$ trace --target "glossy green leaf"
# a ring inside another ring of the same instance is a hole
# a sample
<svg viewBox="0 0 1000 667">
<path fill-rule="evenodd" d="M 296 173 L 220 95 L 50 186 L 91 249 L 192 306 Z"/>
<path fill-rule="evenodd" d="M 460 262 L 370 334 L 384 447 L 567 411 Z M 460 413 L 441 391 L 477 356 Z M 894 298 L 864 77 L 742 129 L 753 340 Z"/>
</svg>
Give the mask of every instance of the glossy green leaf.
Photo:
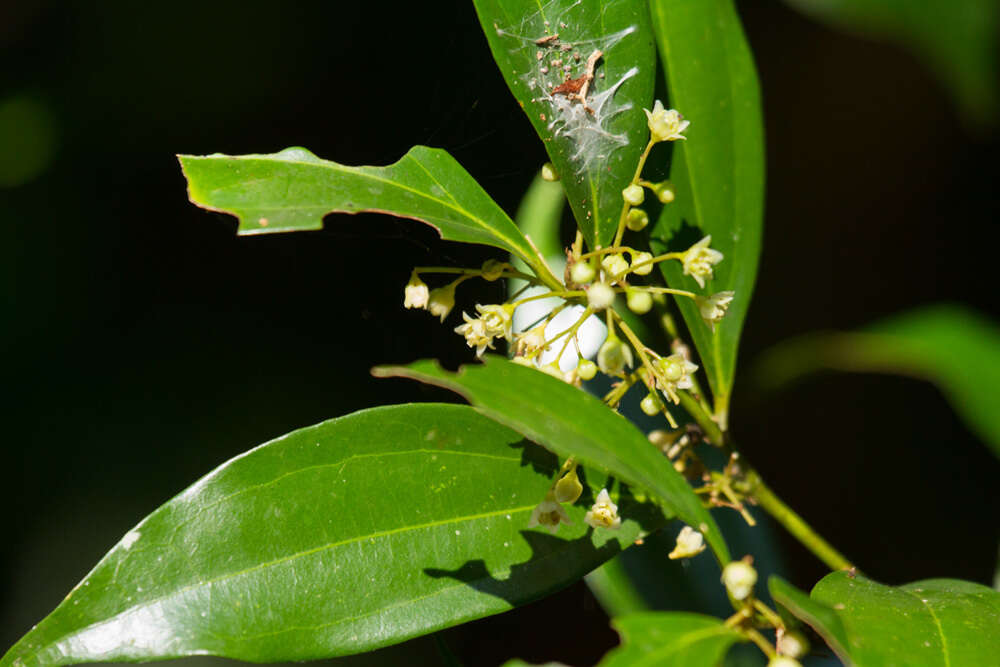
<svg viewBox="0 0 1000 667">
<path fill-rule="evenodd" d="M 695 304 L 689 298 L 677 300 L 696 346 L 720 412 L 726 412 L 733 382 L 739 339 L 756 278 L 762 235 L 764 184 L 764 152 L 760 89 L 753 59 L 732 0 L 650 0 L 653 22 L 667 83 L 670 106 L 680 111 L 691 124 L 685 133 L 688 140 L 674 143 L 669 176 L 677 190 L 675 201 L 665 207 L 651 235 L 656 250 L 683 251 L 706 235 L 712 235 L 712 247 L 724 253 L 724 260 L 715 266 L 714 277 L 702 290 L 691 277 L 683 275 L 679 262 L 665 262 L 660 265 L 670 286 L 708 295 L 729 289 L 736 293 L 727 315 L 713 333 L 702 320 Z"/>
<path fill-rule="evenodd" d="M 899 44 L 921 58 L 945 87 L 949 88 L 956 102 L 972 120 L 994 124 L 1000 107 L 1000 61 L 997 56 L 1000 45 L 1000 3 L 993 0 L 840 0 L 785 0 L 808 15 L 842 29 Z"/>
<path fill-rule="evenodd" d="M 291 433 L 227 462 L 159 509 L 129 532 L 63 601 L 0 660 L 1 667 L 24 667 L 99 661 L 137 661 L 208 653 L 255 662 L 310 659 L 361 652 L 511 608 L 569 584 L 665 521 L 659 509 L 628 496 L 618 499 L 627 518 L 619 532 L 590 530 L 583 521 L 587 500 L 608 481 L 594 470 L 582 501 L 567 509 L 573 523 L 555 533 L 526 527 L 533 508 L 544 496 L 558 467 L 556 456 L 465 406 L 427 404 L 369 409 Z"/>
<path fill-rule="evenodd" d="M 716 523 L 691 488 L 670 463 L 637 428 L 598 399 L 545 373 L 510 362 L 495 355 L 485 355 L 482 364 L 465 365 L 457 374 L 446 371 L 433 361 L 420 361 L 404 367 L 379 367 L 372 372 L 379 377 L 402 376 L 437 385 L 459 393 L 482 413 L 564 457 L 574 456 L 589 469 L 599 470 L 652 494 L 671 513 L 702 532 L 719 560 L 724 563 L 730 559 L 728 549 Z"/>
<path fill-rule="evenodd" d="M 206 156 L 178 156 L 188 182 L 190 201 L 206 209 L 237 215 L 240 234 L 252 234 L 320 229 L 324 215 L 332 212 L 355 213 L 366 211 L 379 212 L 422 221 L 436 228 L 444 239 L 493 246 L 517 255 L 541 274 L 555 281 L 543 269 L 524 236 L 513 222 L 456 160 L 443 150 L 416 146 L 394 164 L 384 167 L 349 167 L 319 158 L 303 148 L 290 148 L 275 154 L 232 156 L 218 154 Z"/>
<path fill-rule="evenodd" d="M 771 388 L 785 384 L 807 373 L 822 369 L 899 374 L 927 380 L 938 386 L 953 408 L 980 437 L 1000 456 L 1000 412 L 997 408 L 997 396 L 1000 392 L 1000 327 L 971 310 L 955 305 L 937 305 L 901 314 L 884 320 L 856 333 L 818 333 L 784 342 L 767 352 L 757 365 L 757 375 L 762 385 Z"/>
<path fill-rule="evenodd" d="M 1000 593 L 980 584 L 950 579 L 929 579 L 894 588 L 842 571 L 827 575 L 814 588 L 809 598 L 785 584 L 774 598 L 820 633 L 847 663 L 868 667 L 919 665 L 925 667 L 994 664 L 1000 651 Z M 772 595 L 776 591 L 772 581 Z"/>
<path fill-rule="evenodd" d="M 582 2 L 578 0 L 473 0 L 494 58 L 508 85 L 537 132 L 559 174 L 575 216 L 589 246 L 608 246 L 614 237 L 623 206 L 621 191 L 630 181 L 649 134 L 643 109 L 651 106 L 654 84 L 655 56 L 645 0 L 614 0 L 607 2 Z M 577 79 L 585 75 L 588 58 L 599 50 L 603 55 L 596 63 L 595 76 L 584 103 L 551 91 L 563 83 L 565 78 Z"/>
<path fill-rule="evenodd" d="M 599 667 L 715 667 L 734 643 L 744 640 L 738 632 L 725 626 L 720 619 L 699 614 L 676 612 L 645 612 L 611 620 L 612 626 L 620 633 L 622 646 L 613 650 L 599 663 Z"/>
<path fill-rule="evenodd" d="M 836 611 L 828 605 L 812 598 L 807 594 L 778 577 L 773 576 L 768 579 L 768 587 L 774 601 L 794 616 L 814 629 L 843 661 L 847 661 L 850 644 L 842 621 Z"/>
<path fill-rule="evenodd" d="M 895 587 L 885 586 L 859 576 L 851 577 L 845 571 L 826 575 L 813 589 L 811 597 L 834 608 L 842 619 L 850 643 L 849 656 L 857 665 L 919 665 L 927 667 L 955 665 L 987 665 L 995 662 L 1000 653 L 1000 593 L 980 584 L 950 579 L 930 579 Z"/>
</svg>

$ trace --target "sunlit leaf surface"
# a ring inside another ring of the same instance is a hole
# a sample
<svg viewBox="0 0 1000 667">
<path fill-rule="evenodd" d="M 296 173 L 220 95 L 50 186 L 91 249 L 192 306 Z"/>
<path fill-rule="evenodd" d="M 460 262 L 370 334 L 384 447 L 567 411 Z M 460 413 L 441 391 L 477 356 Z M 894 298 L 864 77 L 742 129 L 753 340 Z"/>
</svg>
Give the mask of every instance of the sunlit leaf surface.
<svg viewBox="0 0 1000 667">
<path fill-rule="evenodd" d="M 622 646 L 613 650 L 599 663 L 599 667 L 712 667 L 718 665 L 730 647 L 743 639 L 738 632 L 725 626 L 721 619 L 698 614 L 675 612 L 644 612 L 612 620 L 612 624 L 621 636 Z"/>
<path fill-rule="evenodd" d="M 208 653 L 255 662 L 313 659 L 361 652 L 501 611 L 542 596 L 572 582 L 665 521 L 659 509 L 612 489 L 626 519 L 619 531 L 593 531 L 582 521 L 588 505 L 608 481 L 597 470 L 589 471 L 582 500 L 567 509 L 572 522 L 554 533 L 527 527 L 532 510 L 544 496 L 559 465 L 555 456 L 468 407 L 428 404 L 371 409 L 296 431 L 225 463 L 159 509 L 131 530 L 60 604 L 0 660 L 1 667 L 19 667 L 101 661 L 138 661 Z"/>
<path fill-rule="evenodd" d="M 764 151 L 760 88 L 753 60 L 732 0 L 652 0 L 650 5 L 669 97 L 665 102 L 682 113 L 692 123 L 685 133 L 687 140 L 674 142 L 669 176 L 677 190 L 675 201 L 665 207 L 651 235 L 657 250 L 683 251 L 706 235 L 712 235 L 711 246 L 724 254 L 724 260 L 715 266 L 714 279 L 702 288 L 689 276 L 684 276 L 679 262 L 665 262 L 660 265 L 670 286 L 708 295 L 726 290 L 736 291 L 728 313 L 713 333 L 704 323 L 695 304 L 690 299 L 677 299 L 693 338 L 720 411 L 725 411 L 731 391 L 740 335 L 753 291 L 761 245 L 764 187 Z"/>
</svg>

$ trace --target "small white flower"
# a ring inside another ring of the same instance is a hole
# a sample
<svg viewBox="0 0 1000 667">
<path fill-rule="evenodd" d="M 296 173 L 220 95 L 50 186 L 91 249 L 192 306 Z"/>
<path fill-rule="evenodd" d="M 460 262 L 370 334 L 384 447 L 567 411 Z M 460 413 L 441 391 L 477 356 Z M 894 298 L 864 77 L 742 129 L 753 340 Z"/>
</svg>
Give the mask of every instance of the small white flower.
<svg viewBox="0 0 1000 667">
<path fill-rule="evenodd" d="M 695 300 L 702 318 L 713 332 L 715 329 L 715 325 L 722 320 L 725 315 L 729 305 L 733 300 L 735 292 L 731 291 L 721 291 L 709 297 L 696 296 Z"/>
<path fill-rule="evenodd" d="M 752 592 L 757 580 L 757 572 L 750 564 L 743 560 L 731 562 L 724 567 L 722 575 L 722 580 L 730 594 L 735 600 L 742 600 L 748 597 Z"/>
<path fill-rule="evenodd" d="M 513 308 L 508 305 L 488 305 L 484 306 L 477 304 L 476 309 L 486 326 L 487 331 L 496 337 L 511 340 L 512 330 L 512 318 Z"/>
<path fill-rule="evenodd" d="M 597 282 L 590 285 L 587 291 L 588 306 L 595 311 L 603 310 L 611 306 L 614 302 L 615 298 L 615 294 L 612 288 L 604 282 Z"/>
<path fill-rule="evenodd" d="M 689 361 L 680 354 L 674 354 L 667 357 L 658 359 L 655 364 L 658 372 L 657 381 L 657 386 L 666 393 L 669 399 L 675 404 L 679 403 L 678 389 L 689 389 L 693 387 L 693 383 L 690 377 L 699 367 Z"/>
<path fill-rule="evenodd" d="M 547 527 L 552 533 L 556 532 L 560 524 L 564 523 L 568 525 L 572 523 L 562 505 L 556 501 L 553 492 L 549 491 L 542 502 L 534 508 L 527 527 L 532 528 L 541 525 Z"/>
<path fill-rule="evenodd" d="M 713 274 L 712 266 L 720 262 L 724 257 L 722 253 L 709 247 L 712 235 L 708 235 L 692 246 L 683 254 L 683 274 L 692 276 L 700 287 L 704 287 L 706 279 L 711 279 Z"/>
<path fill-rule="evenodd" d="M 416 271 L 413 271 L 409 280 L 404 289 L 404 307 L 408 309 L 417 308 L 426 308 L 429 300 L 429 291 L 428 287 L 420 278 Z"/>
<path fill-rule="evenodd" d="M 612 502 L 607 489 L 602 489 L 592 507 L 586 514 L 584 519 L 587 524 L 595 528 L 619 529 L 621 523 L 621 519 L 617 513 L 618 506 Z"/>
<path fill-rule="evenodd" d="M 543 323 L 525 332 L 518 335 L 516 345 L 517 355 L 532 355 L 537 351 L 542 349 L 546 340 L 546 323 Z"/>
<path fill-rule="evenodd" d="M 428 304 L 426 308 L 432 315 L 440 317 L 442 323 L 454 307 L 455 299 L 455 282 L 448 285 L 431 290 L 428 297 Z"/>
<path fill-rule="evenodd" d="M 464 324 L 455 327 L 454 331 L 459 334 L 464 336 L 469 347 L 475 348 L 477 357 L 481 357 L 487 347 L 493 350 L 493 339 L 495 335 L 488 329 L 486 324 L 482 318 L 474 318 L 463 312 Z"/>
<path fill-rule="evenodd" d="M 690 125 L 689 121 L 684 120 L 680 113 L 672 109 L 668 110 L 664 108 L 660 100 L 656 100 L 652 111 L 644 109 L 652 139 L 656 142 L 671 141 L 687 138 L 681 134 Z"/>
<path fill-rule="evenodd" d="M 598 351 L 597 360 L 597 364 L 601 371 L 608 375 L 617 375 L 621 373 L 626 366 L 631 367 L 634 362 L 631 348 L 625 344 L 616 337 L 611 335 Z"/>
<path fill-rule="evenodd" d="M 694 530 L 689 526 L 684 526 L 676 538 L 676 544 L 674 550 L 667 556 L 671 559 L 690 558 L 704 551 L 705 547 L 703 536 L 700 532 Z"/>
</svg>

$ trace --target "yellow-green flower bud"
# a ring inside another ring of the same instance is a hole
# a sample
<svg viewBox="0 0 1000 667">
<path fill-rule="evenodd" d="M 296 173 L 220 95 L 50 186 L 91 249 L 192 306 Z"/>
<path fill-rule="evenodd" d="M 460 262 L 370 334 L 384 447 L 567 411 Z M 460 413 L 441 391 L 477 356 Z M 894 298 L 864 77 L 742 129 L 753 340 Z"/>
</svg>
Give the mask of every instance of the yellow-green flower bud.
<svg viewBox="0 0 1000 667">
<path fill-rule="evenodd" d="M 628 307 L 632 312 L 640 315 L 648 313 L 651 309 L 653 304 L 652 297 L 648 292 L 632 289 L 627 290 L 626 299 Z"/>
<path fill-rule="evenodd" d="M 649 216 L 643 209 L 637 208 L 632 208 L 628 213 L 626 219 L 626 225 L 630 230 L 638 232 L 645 228 L 649 222 Z"/>
<path fill-rule="evenodd" d="M 674 201 L 676 196 L 676 192 L 673 184 L 669 181 L 664 181 L 657 184 L 653 187 L 654 192 L 659 200 L 663 204 L 668 204 Z"/>
<path fill-rule="evenodd" d="M 592 264 L 588 261 L 578 261 L 573 263 L 570 272 L 570 277 L 573 283 L 581 285 L 590 283 L 595 278 L 596 272 Z"/>
<path fill-rule="evenodd" d="M 541 176 L 544 181 L 555 182 L 560 180 L 560 177 L 554 166 L 551 162 L 546 162 L 541 169 Z"/>
<path fill-rule="evenodd" d="M 429 294 L 427 309 L 432 315 L 440 317 L 442 323 L 454 307 L 455 301 L 455 292 L 456 284 L 454 282 L 445 286 L 431 290 Z"/>
<path fill-rule="evenodd" d="M 495 259 L 488 259 L 483 264 L 481 268 L 483 278 L 490 282 L 494 281 L 500 278 L 503 272 L 508 265 Z"/>
<path fill-rule="evenodd" d="M 575 466 L 555 484 L 554 493 L 556 501 L 560 503 L 573 503 L 579 498 L 582 493 L 583 487 L 579 480 Z"/>
<path fill-rule="evenodd" d="M 648 416 L 654 416 L 661 412 L 664 406 L 661 400 L 654 392 L 651 392 L 641 400 L 640 405 L 641 410 Z"/>
<path fill-rule="evenodd" d="M 595 377 L 598 369 L 595 363 L 587 359 L 581 359 L 577 367 L 577 375 L 583 380 L 590 380 Z"/>
<path fill-rule="evenodd" d="M 631 367 L 633 364 L 633 358 L 631 349 L 616 337 L 612 334 L 599 350 L 597 358 L 597 364 L 601 371 L 608 375 L 617 375 L 621 373 L 626 366 Z"/>
<path fill-rule="evenodd" d="M 622 194 L 625 201 L 632 206 L 638 206 L 642 204 L 644 200 L 644 191 L 642 186 L 633 183 L 623 189 Z"/>
<path fill-rule="evenodd" d="M 632 259 L 632 272 L 638 275 L 644 276 L 650 274 L 654 265 L 652 262 L 653 257 L 651 253 L 645 252 L 639 252 L 634 255 Z"/>
<path fill-rule="evenodd" d="M 620 254 L 607 255 L 602 261 L 601 266 L 611 279 L 615 279 L 620 277 L 627 273 L 629 268 L 628 261 Z"/>
<path fill-rule="evenodd" d="M 802 667 L 800 662 L 787 656 L 777 655 L 768 662 L 767 667 Z"/>
<path fill-rule="evenodd" d="M 752 594 L 755 585 L 757 581 L 757 572 L 749 563 L 743 560 L 733 561 L 726 565 L 722 574 L 722 580 L 730 594 L 734 599 L 739 600 L 745 599 Z"/>
<path fill-rule="evenodd" d="M 776 645 L 779 654 L 786 657 L 797 659 L 805 656 L 809 651 L 810 645 L 808 640 L 801 632 L 795 631 L 785 631 L 781 636 Z"/>
<path fill-rule="evenodd" d="M 589 306 L 595 311 L 601 311 L 611 306 L 614 302 L 615 298 L 615 294 L 612 288 L 604 282 L 597 282 L 590 285 L 587 291 L 587 297 Z"/>
</svg>

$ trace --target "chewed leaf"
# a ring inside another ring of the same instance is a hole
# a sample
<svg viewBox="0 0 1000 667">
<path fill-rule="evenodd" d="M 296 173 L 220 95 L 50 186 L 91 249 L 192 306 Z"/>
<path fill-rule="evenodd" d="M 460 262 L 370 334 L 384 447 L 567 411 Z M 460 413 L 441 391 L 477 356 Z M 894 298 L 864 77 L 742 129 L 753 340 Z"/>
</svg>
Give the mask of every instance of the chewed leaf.
<svg viewBox="0 0 1000 667">
<path fill-rule="evenodd" d="M 538 259 L 527 240 L 514 223 L 453 157 L 443 150 L 416 146 L 394 164 L 384 167 L 352 167 L 321 159 L 302 148 L 290 148 L 275 154 L 234 156 L 217 154 L 206 156 L 178 156 L 188 182 L 191 202 L 208 209 L 238 216 L 240 235 L 320 229 L 324 215 L 332 212 L 355 213 L 365 211 L 380 212 L 421 221 L 434 226 L 444 239 L 493 246 L 517 255 L 552 285 L 558 282 Z"/>
<path fill-rule="evenodd" d="M 629 182 L 648 135 L 642 108 L 651 105 L 655 64 L 646 2 L 638 0 L 591 1 L 587 0 L 476 0 L 475 4 L 494 57 L 510 89 L 524 109 L 560 175 L 579 226 L 590 246 L 609 244 L 614 235 L 622 208 L 621 189 Z"/>
</svg>

